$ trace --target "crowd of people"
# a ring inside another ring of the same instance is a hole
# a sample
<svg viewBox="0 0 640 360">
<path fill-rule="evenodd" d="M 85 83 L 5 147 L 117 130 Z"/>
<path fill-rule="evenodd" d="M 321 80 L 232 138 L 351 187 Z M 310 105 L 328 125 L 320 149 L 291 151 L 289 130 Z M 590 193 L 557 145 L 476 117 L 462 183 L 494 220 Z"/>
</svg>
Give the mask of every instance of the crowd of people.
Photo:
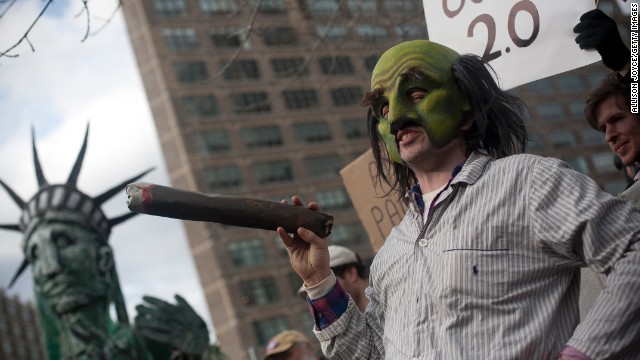
<svg viewBox="0 0 640 360">
<path fill-rule="evenodd" d="M 328 241 L 301 227 L 294 235 L 278 229 L 295 272 L 300 276 L 315 324 L 314 331 L 328 359 L 637 359 L 640 349 L 640 219 L 638 174 L 632 173 L 630 187 L 618 196 L 606 193 L 590 178 L 572 169 L 560 159 L 524 154 L 528 133 L 523 119 L 525 103 L 501 89 L 479 57 L 459 54 L 443 45 L 425 40 L 402 42 L 383 53 L 375 67 L 364 103 L 368 108 L 367 122 L 379 179 L 387 183 L 410 208 L 402 222 L 393 229 L 372 262 L 365 292 L 366 306 L 350 284 L 359 272 L 336 265 L 337 257 L 355 257 L 346 250 L 337 255 Z M 584 49 L 596 49 L 613 72 L 586 99 L 585 118 L 604 138 L 627 171 L 636 169 L 640 160 L 640 117 L 630 111 L 629 51 L 621 40 L 615 22 L 598 9 L 584 14 L 574 29 L 577 44 Z M 584 318 L 579 317 L 580 269 L 587 267 L 601 276 L 603 289 Z M 295 195 L 291 205 L 305 206 Z M 310 202 L 306 206 L 317 211 L 320 205 Z"/>
</svg>

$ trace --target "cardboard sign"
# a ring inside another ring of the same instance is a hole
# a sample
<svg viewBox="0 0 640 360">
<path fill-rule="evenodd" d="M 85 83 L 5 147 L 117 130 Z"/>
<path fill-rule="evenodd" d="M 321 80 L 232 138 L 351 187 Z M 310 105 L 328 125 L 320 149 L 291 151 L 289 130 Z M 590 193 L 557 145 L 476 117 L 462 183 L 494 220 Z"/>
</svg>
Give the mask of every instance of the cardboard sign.
<svg viewBox="0 0 640 360">
<path fill-rule="evenodd" d="M 430 40 L 447 46 L 462 54 L 469 53 L 479 55 L 497 72 L 499 84 L 506 90 L 536 80 L 584 66 L 602 59 L 597 52 L 581 50 L 575 42 L 576 35 L 572 29 L 579 21 L 580 15 L 596 7 L 593 0 L 568 1 L 548 0 L 508 0 L 494 1 L 472 0 L 423 0 L 425 17 Z"/>
<path fill-rule="evenodd" d="M 398 200 L 396 195 L 384 196 L 390 190 L 386 184 L 380 184 L 376 177 L 375 161 L 371 149 L 343 168 L 340 172 L 344 184 L 360 220 L 368 234 L 375 252 L 381 247 L 392 228 L 401 222 L 407 209 L 404 203 Z"/>
</svg>

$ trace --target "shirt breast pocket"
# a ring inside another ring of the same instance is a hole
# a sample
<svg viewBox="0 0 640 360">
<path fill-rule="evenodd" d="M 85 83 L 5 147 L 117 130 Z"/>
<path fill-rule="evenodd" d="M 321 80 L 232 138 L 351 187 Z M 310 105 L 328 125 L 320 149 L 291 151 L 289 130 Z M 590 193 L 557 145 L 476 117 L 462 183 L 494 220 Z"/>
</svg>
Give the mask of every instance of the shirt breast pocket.
<svg viewBox="0 0 640 360">
<path fill-rule="evenodd" d="M 500 226 L 488 226 L 463 229 L 458 229 L 446 235 L 444 240 L 440 247 L 443 271 L 441 275 L 442 287 L 445 296 L 460 299 L 495 299 L 504 296 L 508 289 L 511 270 L 510 265 L 510 254 L 507 228 Z"/>
</svg>

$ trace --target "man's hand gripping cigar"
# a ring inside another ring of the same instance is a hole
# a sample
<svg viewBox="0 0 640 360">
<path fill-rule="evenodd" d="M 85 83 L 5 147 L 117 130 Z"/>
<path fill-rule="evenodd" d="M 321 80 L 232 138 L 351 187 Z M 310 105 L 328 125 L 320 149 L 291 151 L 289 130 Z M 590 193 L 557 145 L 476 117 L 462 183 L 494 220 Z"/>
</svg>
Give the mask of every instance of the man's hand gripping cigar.
<svg viewBox="0 0 640 360">
<path fill-rule="evenodd" d="M 297 233 L 290 235 L 282 227 L 278 227 L 277 231 L 284 244 L 289 255 L 291 264 L 294 270 L 302 279 L 306 287 L 311 287 L 319 283 L 328 278 L 331 274 L 329 263 L 328 241 L 318 236 L 311 231 L 302 227 L 297 229 Z M 297 206 L 303 206 L 302 200 L 296 196 L 292 196 L 292 205 Z M 320 211 L 319 205 L 314 202 L 310 202 L 307 207 L 309 210 Z M 282 204 L 287 204 L 288 200 L 282 200 Z"/>
</svg>

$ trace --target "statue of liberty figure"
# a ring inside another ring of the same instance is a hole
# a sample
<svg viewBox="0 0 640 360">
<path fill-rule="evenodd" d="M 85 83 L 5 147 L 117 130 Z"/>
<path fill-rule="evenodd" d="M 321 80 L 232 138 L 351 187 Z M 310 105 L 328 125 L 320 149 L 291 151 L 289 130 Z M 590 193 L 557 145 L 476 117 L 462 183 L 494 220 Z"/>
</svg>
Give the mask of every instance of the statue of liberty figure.
<svg viewBox="0 0 640 360">
<path fill-rule="evenodd" d="M 89 126 L 88 125 L 81 149 L 65 184 L 48 184 L 38 160 L 33 129 L 32 134 L 33 159 L 39 190 L 29 201 L 24 201 L 1 179 L 0 184 L 22 211 L 18 224 L 0 225 L 0 228 L 22 232 L 24 259 L 11 281 L 10 287 L 29 265 L 32 269 L 36 302 L 45 338 L 45 352 L 50 360 L 103 359 L 218 359 L 223 357 L 217 346 L 209 344 L 209 336 L 206 324 L 184 299 L 177 295 L 175 305 L 153 297 L 144 297 L 144 303 L 136 307 L 137 313 L 134 324 L 130 323 L 121 289 L 112 249 L 108 240 L 112 228 L 136 215 L 132 213 L 109 219 L 101 209 L 101 205 L 117 193 L 122 193 L 125 185 L 144 176 L 150 169 L 128 179 L 95 197 L 91 197 L 78 189 L 76 185 L 86 150 Z M 110 308 L 116 316 L 110 316 Z"/>
</svg>

